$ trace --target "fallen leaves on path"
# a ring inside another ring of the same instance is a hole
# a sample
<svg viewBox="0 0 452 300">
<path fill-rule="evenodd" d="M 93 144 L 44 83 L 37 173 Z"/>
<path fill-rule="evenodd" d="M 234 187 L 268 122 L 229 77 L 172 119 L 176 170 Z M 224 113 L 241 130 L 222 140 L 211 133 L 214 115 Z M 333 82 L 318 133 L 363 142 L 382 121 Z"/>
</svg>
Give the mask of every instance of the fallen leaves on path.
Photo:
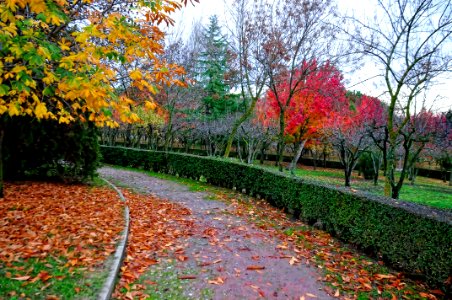
<svg viewBox="0 0 452 300">
<path fill-rule="evenodd" d="M 97 187 L 93 188 L 86 185 L 72 185 L 53 183 L 35 182 L 5 183 L 5 197 L 0 200 L 0 262 L 9 267 L 14 267 L 12 263 L 33 258 L 44 260 L 48 257 L 67 259 L 66 267 L 91 267 L 101 264 L 111 254 L 115 251 L 115 243 L 124 225 L 123 206 L 115 192 L 106 188 Z M 40 280 L 44 282 L 50 278 L 46 272 L 41 272 L 35 279 L 28 275 L 33 270 L 17 270 L 23 275 L 12 279 L 33 282 Z"/>
<path fill-rule="evenodd" d="M 143 299 L 147 296 L 143 291 L 145 287 L 135 282 L 152 265 L 158 264 L 160 259 L 164 257 L 168 257 L 169 253 L 176 253 L 179 260 L 184 261 L 188 259 L 184 254 L 184 250 L 182 246 L 178 244 L 178 238 L 190 235 L 193 225 L 193 221 L 188 218 L 191 214 L 190 210 L 179 205 L 148 195 L 142 195 L 131 192 L 127 190 L 122 190 L 130 210 L 130 230 L 126 256 L 121 271 L 121 277 L 116 287 L 113 298 L 131 299 Z M 180 279 L 195 279 L 188 275 Z M 122 293 L 125 289 L 126 293 Z"/>
</svg>

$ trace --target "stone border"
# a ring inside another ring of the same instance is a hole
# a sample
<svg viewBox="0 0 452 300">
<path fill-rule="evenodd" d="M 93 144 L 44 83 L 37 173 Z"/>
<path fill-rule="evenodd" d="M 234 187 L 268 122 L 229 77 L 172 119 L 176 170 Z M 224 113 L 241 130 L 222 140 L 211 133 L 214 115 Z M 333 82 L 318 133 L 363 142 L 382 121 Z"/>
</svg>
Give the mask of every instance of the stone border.
<svg viewBox="0 0 452 300">
<path fill-rule="evenodd" d="M 115 287 L 116 281 L 118 277 L 120 270 L 121 265 L 125 255 L 127 242 L 129 234 L 130 219 L 128 206 L 126 205 L 124 209 L 125 225 L 123 232 L 121 234 L 121 238 L 114 254 L 113 261 L 110 268 L 109 274 L 97 298 L 99 300 L 106 300 L 110 299 Z M 103 178 L 100 178 L 104 181 L 114 189 L 118 194 L 121 200 L 121 201 L 125 202 L 126 200 L 122 193 L 117 187 L 107 180 Z"/>
</svg>

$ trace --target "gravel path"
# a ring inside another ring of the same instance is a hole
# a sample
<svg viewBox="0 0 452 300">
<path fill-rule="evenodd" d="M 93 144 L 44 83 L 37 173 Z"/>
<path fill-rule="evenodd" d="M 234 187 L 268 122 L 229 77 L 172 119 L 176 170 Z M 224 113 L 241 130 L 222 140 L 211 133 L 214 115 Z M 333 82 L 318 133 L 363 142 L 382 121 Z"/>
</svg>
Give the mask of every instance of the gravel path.
<svg viewBox="0 0 452 300">
<path fill-rule="evenodd" d="M 218 299 L 334 299 L 324 291 L 324 285 L 316 279 L 320 276 L 315 268 L 300 264 L 290 264 L 290 258 L 296 254 L 277 246 L 282 243 L 265 231 L 232 214 L 233 208 L 222 202 L 208 199 L 210 194 L 203 192 L 190 192 L 187 187 L 178 183 L 154 178 L 142 173 L 117 169 L 108 167 L 104 167 L 99 170 L 101 176 L 118 184 L 180 204 L 192 210 L 191 218 L 195 221 L 195 229 L 192 235 L 182 242 L 186 245 L 185 252 L 186 260 L 178 261 L 175 270 L 187 269 L 196 271 L 196 278 L 187 280 L 186 296 L 195 299 L 201 298 L 200 291 L 208 289 L 213 292 L 207 298 Z"/>
</svg>

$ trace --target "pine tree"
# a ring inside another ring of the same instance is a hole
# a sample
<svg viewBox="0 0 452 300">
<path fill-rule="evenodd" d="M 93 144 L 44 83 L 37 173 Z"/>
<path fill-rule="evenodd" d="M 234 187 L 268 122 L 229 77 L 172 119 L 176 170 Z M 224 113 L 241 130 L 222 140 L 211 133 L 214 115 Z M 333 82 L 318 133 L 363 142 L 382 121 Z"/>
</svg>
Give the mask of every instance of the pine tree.
<svg viewBox="0 0 452 300">
<path fill-rule="evenodd" d="M 228 48 L 228 44 L 225 38 L 222 34 L 221 29 L 219 25 L 217 16 L 211 16 L 209 25 L 205 30 L 203 34 L 203 40 L 202 51 L 198 62 L 199 66 L 199 76 L 198 80 L 202 87 L 204 94 L 202 101 L 204 108 L 203 112 L 208 119 L 217 119 L 227 114 L 237 110 L 237 96 L 230 94 L 231 87 L 226 79 L 229 69 L 228 63 L 229 57 Z"/>
</svg>

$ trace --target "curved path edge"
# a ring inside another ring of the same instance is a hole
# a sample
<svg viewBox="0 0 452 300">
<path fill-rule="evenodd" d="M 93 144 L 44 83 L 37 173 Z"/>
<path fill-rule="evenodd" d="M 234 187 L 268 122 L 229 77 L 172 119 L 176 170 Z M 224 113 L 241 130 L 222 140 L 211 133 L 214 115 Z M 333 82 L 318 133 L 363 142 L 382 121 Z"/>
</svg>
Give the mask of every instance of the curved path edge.
<svg viewBox="0 0 452 300">
<path fill-rule="evenodd" d="M 113 257 L 113 261 L 110 267 L 109 275 L 108 276 L 97 298 L 99 300 L 106 300 L 110 299 L 115 287 L 116 283 L 125 254 L 129 234 L 130 218 L 129 213 L 129 209 L 126 204 L 124 208 L 124 212 L 125 224 L 124 229 L 121 234 L 121 238 L 119 242 Z M 109 181 L 101 177 L 102 180 L 104 181 L 114 189 L 120 197 L 121 201 L 126 202 L 125 198 L 121 191 L 113 184 Z"/>
</svg>

